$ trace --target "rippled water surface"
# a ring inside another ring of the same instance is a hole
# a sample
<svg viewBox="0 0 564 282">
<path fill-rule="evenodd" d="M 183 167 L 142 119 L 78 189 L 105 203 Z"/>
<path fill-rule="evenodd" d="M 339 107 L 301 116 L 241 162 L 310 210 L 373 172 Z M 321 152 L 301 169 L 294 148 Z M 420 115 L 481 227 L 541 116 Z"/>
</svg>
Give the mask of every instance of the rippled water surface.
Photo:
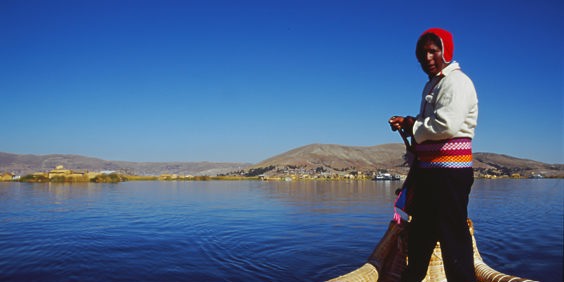
<svg viewBox="0 0 564 282">
<path fill-rule="evenodd" d="M 400 182 L 310 182 L 206 181 L 200 182 L 128 182 L 116 184 L 50 184 L 0 183 L 0 280 L 5 281 L 322 281 L 349 271 L 363 264 L 385 231 L 392 216 L 393 192 Z M 564 180 L 477 180 L 472 191 L 469 212 L 475 224 L 478 246 L 487 264 L 500 271 L 543 281 L 562 281 L 563 254 Z"/>
</svg>

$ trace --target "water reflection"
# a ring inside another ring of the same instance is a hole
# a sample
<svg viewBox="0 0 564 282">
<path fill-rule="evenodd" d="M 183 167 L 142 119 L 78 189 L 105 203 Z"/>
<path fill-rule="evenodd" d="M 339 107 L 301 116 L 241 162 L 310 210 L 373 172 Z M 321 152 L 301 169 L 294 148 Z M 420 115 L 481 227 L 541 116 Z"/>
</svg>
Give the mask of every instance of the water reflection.
<svg viewBox="0 0 564 282">
<path fill-rule="evenodd" d="M 357 202 L 386 203 L 395 197 L 395 190 L 400 186 L 399 182 L 394 182 L 384 181 L 380 182 L 372 181 L 295 181 L 291 182 L 263 182 L 262 186 L 265 190 L 271 192 L 274 198 L 286 199 L 290 202 L 331 202 L 337 205 L 359 204 Z"/>
</svg>

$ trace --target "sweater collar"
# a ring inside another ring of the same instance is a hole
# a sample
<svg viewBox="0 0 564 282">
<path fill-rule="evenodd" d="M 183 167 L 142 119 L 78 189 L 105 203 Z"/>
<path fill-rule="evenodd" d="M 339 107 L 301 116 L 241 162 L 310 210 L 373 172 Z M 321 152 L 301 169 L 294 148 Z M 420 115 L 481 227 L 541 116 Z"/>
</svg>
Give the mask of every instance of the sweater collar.
<svg viewBox="0 0 564 282">
<path fill-rule="evenodd" d="M 435 76 L 448 76 L 449 74 L 455 70 L 460 70 L 460 67 L 458 63 L 459 62 L 453 61 L 440 72 Z"/>
</svg>

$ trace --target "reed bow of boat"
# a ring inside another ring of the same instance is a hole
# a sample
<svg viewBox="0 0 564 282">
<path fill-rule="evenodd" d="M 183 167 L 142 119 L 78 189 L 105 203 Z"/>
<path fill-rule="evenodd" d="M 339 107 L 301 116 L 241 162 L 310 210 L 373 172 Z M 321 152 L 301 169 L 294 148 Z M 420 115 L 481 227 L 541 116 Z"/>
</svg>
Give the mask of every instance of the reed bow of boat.
<svg viewBox="0 0 564 282">
<path fill-rule="evenodd" d="M 329 282 L 393 282 L 400 281 L 401 273 L 405 270 L 407 263 L 407 234 L 406 230 L 407 222 L 402 220 L 399 224 L 394 221 L 390 223 L 388 229 L 364 265 L 344 275 L 329 280 Z M 474 229 L 472 221 L 468 219 L 468 222 L 472 237 L 474 254 L 474 264 L 477 281 L 482 282 L 531 282 L 535 281 L 510 275 L 504 274 L 493 269 L 484 262 L 478 250 L 474 234 Z M 424 282 L 430 282 L 447 281 L 444 270 L 440 247 L 438 242 L 430 261 L 429 267 Z"/>
</svg>

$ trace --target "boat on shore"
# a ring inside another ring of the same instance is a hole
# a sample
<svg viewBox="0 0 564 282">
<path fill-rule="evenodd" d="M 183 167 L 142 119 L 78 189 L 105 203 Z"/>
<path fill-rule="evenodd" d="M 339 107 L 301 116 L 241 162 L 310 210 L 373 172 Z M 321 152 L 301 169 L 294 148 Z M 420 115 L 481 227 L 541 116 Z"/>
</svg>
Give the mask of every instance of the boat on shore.
<svg viewBox="0 0 564 282">
<path fill-rule="evenodd" d="M 364 265 L 348 273 L 332 279 L 328 282 L 399 282 L 402 274 L 407 265 L 407 221 L 403 220 L 399 223 L 392 221 L 389 225 L 388 229 Z M 535 281 L 527 279 L 505 274 L 495 270 L 488 266 L 483 260 L 477 248 L 472 220 L 468 220 L 468 223 L 472 237 L 474 254 L 474 264 L 477 281 L 482 282 L 530 282 Z M 444 270 L 441 252 L 439 243 L 437 243 L 432 255 L 424 282 L 430 282 L 447 281 Z"/>
<path fill-rule="evenodd" d="M 389 173 L 378 173 L 373 179 L 373 180 L 378 181 L 392 181 L 401 180 L 401 177 L 398 175 L 393 175 Z"/>
</svg>

